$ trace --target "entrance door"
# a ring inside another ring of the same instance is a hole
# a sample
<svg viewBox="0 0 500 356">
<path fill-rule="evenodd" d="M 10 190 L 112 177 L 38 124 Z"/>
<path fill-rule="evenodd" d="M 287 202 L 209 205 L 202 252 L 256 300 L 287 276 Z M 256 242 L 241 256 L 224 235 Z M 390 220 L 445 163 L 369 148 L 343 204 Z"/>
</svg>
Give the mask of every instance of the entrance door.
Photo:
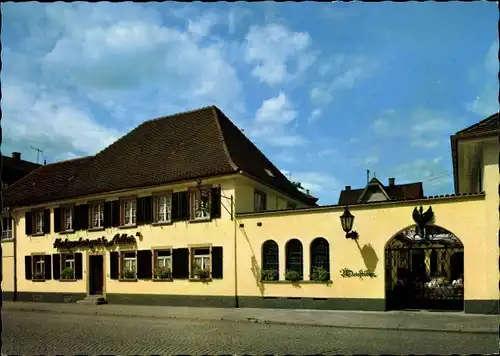
<svg viewBox="0 0 500 356">
<path fill-rule="evenodd" d="M 103 295 L 103 255 L 91 255 L 89 258 L 89 295 Z"/>
<path fill-rule="evenodd" d="M 459 239 L 447 230 L 433 226 L 434 231 L 425 238 L 421 238 L 412 232 L 399 234 L 390 241 L 385 250 L 386 264 L 386 297 L 387 309 L 419 309 L 442 310 L 463 310 L 464 300 L 463 268 L 464 264 L 463 246 Z"/>
</svg>

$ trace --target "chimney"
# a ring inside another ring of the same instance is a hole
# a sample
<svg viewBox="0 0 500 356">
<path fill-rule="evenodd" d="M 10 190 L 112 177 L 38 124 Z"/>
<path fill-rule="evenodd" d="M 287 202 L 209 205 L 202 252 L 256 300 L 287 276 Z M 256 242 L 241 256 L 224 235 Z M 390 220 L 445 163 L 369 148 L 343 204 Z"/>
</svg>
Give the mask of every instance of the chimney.
<svg viewBox="0 0 500 356">
<path fill-rule="evenodd" d="M 309 192 L 310 192 L 309 189 L 306 189 L 306 194 L 309 195 L 310 195 Z"/>
<path fill-rule="evenodd" d="M 389 186 L 395 186 L 395 178 L 389 178 Z"/>
<path fill-rule="evenodd" d="M 350 185 L 346 185 L 348 186 L 345 186 L 345 191 L 350 191 L 351 190 L 351 186 Z"/>
<path fill-rule="evenodd" d="M 17 161 L 20 161 L 21 159 L 21 153 L 19 152 L 13 152 L 12 154 L 12 158 Z"/>
</svg>

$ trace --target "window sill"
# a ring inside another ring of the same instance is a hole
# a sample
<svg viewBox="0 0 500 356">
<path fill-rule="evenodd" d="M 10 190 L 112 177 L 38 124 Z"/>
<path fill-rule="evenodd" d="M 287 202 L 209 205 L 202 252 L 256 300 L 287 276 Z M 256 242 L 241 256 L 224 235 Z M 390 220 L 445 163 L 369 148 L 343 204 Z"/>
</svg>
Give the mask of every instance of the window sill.
<svg viewBox="0 0 500 356">
<path fill-rule="evenodd" d="M 199 218 L 191 219 L 190 218 L 189 223 L 195 223 L 210 222 L 211 220 L 211 218 L 209 217 L 205 218 Z"/>
<path fill-rule="evenodd" d="M 152 281 L 155 282 L 173 282 L 173 278 L 160 279 L 158 278 L 153 278 Z"/>
<path fill-rule="evenodd" d="M 189 278 L 189 281 L 192 282 L 211 282 L 212 280 L 212 278 Z"/>
<path fill-rule="evenodd" d="M 78 280 L 74 279 L 59 279 L 59 282 L 75 282 Z"/>
<path fill-rule="evenodd" d="M 153 222 L 152 225 L 155 226 L 160 226 L 173 225 L 173 222 L 171 221 L 164 221 L 160 222 Z"/>
<path fill-rule="evenodd" d="M 262 283 L 267 284 L 331 284 L 334 283 L 330 280 L 326 281 L 318 281 L 304 280 L 298 281 L 278 280 L 270 280 L 272 281 L 263 280 Z"/>
<path fill-rule="evenodd" d="M 98 231 L 103 231 L 106 229 L 103 227 L 93 227 L 88 229 L 89 232 Z"/>
<path fill-rule="evenodd" d="M 2 239 L 1 242 L 13 242 L 14 240 L 14 238 L 4 238 L 6 239 Z"/>
<path fill-rule="evenodd" d="M 63 235 L 66 234 L 71 234 L 75 232 L 75 231 L 71 229 L 71 230 L 60 231 L 59 234 Z"/>
<path fill-rule="evenodd" d="M 38 233 L 34 233 L 29 236 L 34 237 L 38 237 L 43 236 L 46 234 L 42 232 L 40 234 L 40 232 Z"/>
<path fill-rule="evenodd" d="M 32 279 L 32 282 L 44 282 L 47 280 L 43 279 Z"/>
<path fill-rule="evenodd" d="M 121 282 L 138 282 L 138 279 L 134 278 L 136 279 L 122 279 L 124 278 L 118 280 Z"/>
<path fill-rule="evenodd" d="M 122 225 L 117 228 L 121 229 L 127 229 L 136 228 L 137 226 L 137 224 L 133 224 L 129 225 Z"/>
</svg>

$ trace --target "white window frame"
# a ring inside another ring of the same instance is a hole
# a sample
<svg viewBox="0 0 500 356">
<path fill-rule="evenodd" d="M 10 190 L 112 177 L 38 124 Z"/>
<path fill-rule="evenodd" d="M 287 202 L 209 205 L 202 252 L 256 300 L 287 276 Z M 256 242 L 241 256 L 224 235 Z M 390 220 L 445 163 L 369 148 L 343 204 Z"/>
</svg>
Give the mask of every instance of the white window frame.
<svg viewBox="0 0 500 356">
<path fill-rule="evenodd" d="M 34 228 L 34 233 L 37 234 L 43 234 L 44 232 L 44 211 L 36 211 L 34 214 L 33 222 Z"/>
<path fill-rule="evenodd" d="M 60 256 L 60 279 L 62 279 L 62 272 L 65 268 L 70 267 L 73 271 L 73 275 L 71 279 L 76 279 L 75 270 L 75 254 L 73 253 L 61 253 Z M 67 256 L 71 256 L 71 258 L 66 258 Z M 69 262 L 69 266 L 67 266 L 68 261 Z"/>
<path fill-rule="evenodd" d="M 6 217 L 2 219 L 2 235 L 1 239 L 4 240 L 9 240 L 13 238 L 13 231 L 14 219 L 11 217 Z M 6 221 L 6 224 L 4 224 L 4 221 Z"/>
<path fill-rule="evenodd" d="M 62 210 L 62 217 L 63 227 L 62 231 L 72 231 L 73 229 L 73 208 L 71 207 L 63 207 Z"/>
<path fill-rule="evenodd" d="M 120 254 L 122 271 L 120 271 L 121 279 L 126 279 L 130 280 L 137 279 L 137 251 L 122 251 Z M 127 278 L 124 273 L 126 269 L 126 262 L 133 262 L 133 267 L 134 265 L 133 271 L 136 275 L 132 278 Z M 134 256 L 133 257 L 129 256 L 127 257 L 128 254 L 134 254 Z"/>
<path fill-rule="evenodd" d="M 121 202 L 122 206 L 123 215 L 122 217 L 123 221 L 122 222 L 122 226 L 135 226 L 137 221 L 136 218 L 137 218 L 136 213 L 137 215 L 137 200 L 135 199 L 128 199 Z"/>
<path fill-rule="evenodd" d="M 211 189 L 209 188 L 201 188 L 203 189 L 198 189 L 190 191 L 190 200 L 191 220 L 210 220 L 211 216 L 211 206 L 212 202 Z M 205 204 L 205 207 L 203 207 L 204 204 L 202 200 L 202 196 L 206 194 L 208 198 Z"/>
<path fill-rule="evenodd" d="M 260 212 L 268 210 L 266 205 L 267 203 L 267 198 L 266 193 L 263 192 L 259 190 L 254 190 L 254 212 Z"/>
<path fill-rule="evenodd" d="M 45 280 L 45 255 L 43 254 L 34 254 L 36 255 L 32 255 L 32 280 Z M 42 266 L 41 267 L 42 278 L 35 278 L 35 275 L 38 270 L 38 266 Z M 40 260 L 35 260 L 38 259 Z"/>
<path fill-rule="evenodd" d="M 103 228 L 104 226 L 104 204 L 102 203 L 95 203 L 91 205 L 91 224 L 92 228 Z"/>
<path fill-rule="evenodd" d="M 171 248 L 158 248 L 153 250 L 153 259 L 154 257 L 153 266 L 153 278 L 158 279 L 159 279 L 155 274 L 155 270 L 160 267 L 165 267 L 169 268 L 171 273 L 172 273 L 172 254 L 173 252 Z M 167 251 L 171 254 L 168 256 L 158 256 L 158 252 L 166 252 Z M 160 261 L 162 261 L 163 266 L 160 266 Z"/>
<path fill-rule="evenodd" d="M 199 266 L 202 269 L 208 269 L 209 273 L 209 277 L 206 278 L 211 278 L 212 272 L 212 246 L 202 246 L 200 247 L 191 247 L 190 250 L 190 278 L 194 278 L 196 279 L 200 277 L 194 275 L 194 269 L 195 265 L 198 265 L 197 259 L 201 259 L 201 266 Z M 202 250 L 208 250 L 208 254 L 196 254 L 197 251 Z"/>
<path fill-rule="evenodd" d="M 155 197 L 156 210 L 155 223 L 167 223 L 171 222 L 172 216 L 172 194 L 166 194 L 168 195 L 163 195 Z"/>
</svg>

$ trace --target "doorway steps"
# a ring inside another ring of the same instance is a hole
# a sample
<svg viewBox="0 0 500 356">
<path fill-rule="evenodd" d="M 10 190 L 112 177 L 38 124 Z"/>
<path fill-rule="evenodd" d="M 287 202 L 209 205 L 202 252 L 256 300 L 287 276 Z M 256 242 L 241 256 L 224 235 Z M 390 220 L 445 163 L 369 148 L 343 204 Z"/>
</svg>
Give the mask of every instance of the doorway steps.
<svg viewBox="0 0 500 356">
<path fill-rule="evenodd" d="M 103 295 L 91 295 L 87 296 L 82 300 L 77 301 L 78 304 L 87 304 L 94 305 L 107 304 L 107 301 Z"/>
</svg>

